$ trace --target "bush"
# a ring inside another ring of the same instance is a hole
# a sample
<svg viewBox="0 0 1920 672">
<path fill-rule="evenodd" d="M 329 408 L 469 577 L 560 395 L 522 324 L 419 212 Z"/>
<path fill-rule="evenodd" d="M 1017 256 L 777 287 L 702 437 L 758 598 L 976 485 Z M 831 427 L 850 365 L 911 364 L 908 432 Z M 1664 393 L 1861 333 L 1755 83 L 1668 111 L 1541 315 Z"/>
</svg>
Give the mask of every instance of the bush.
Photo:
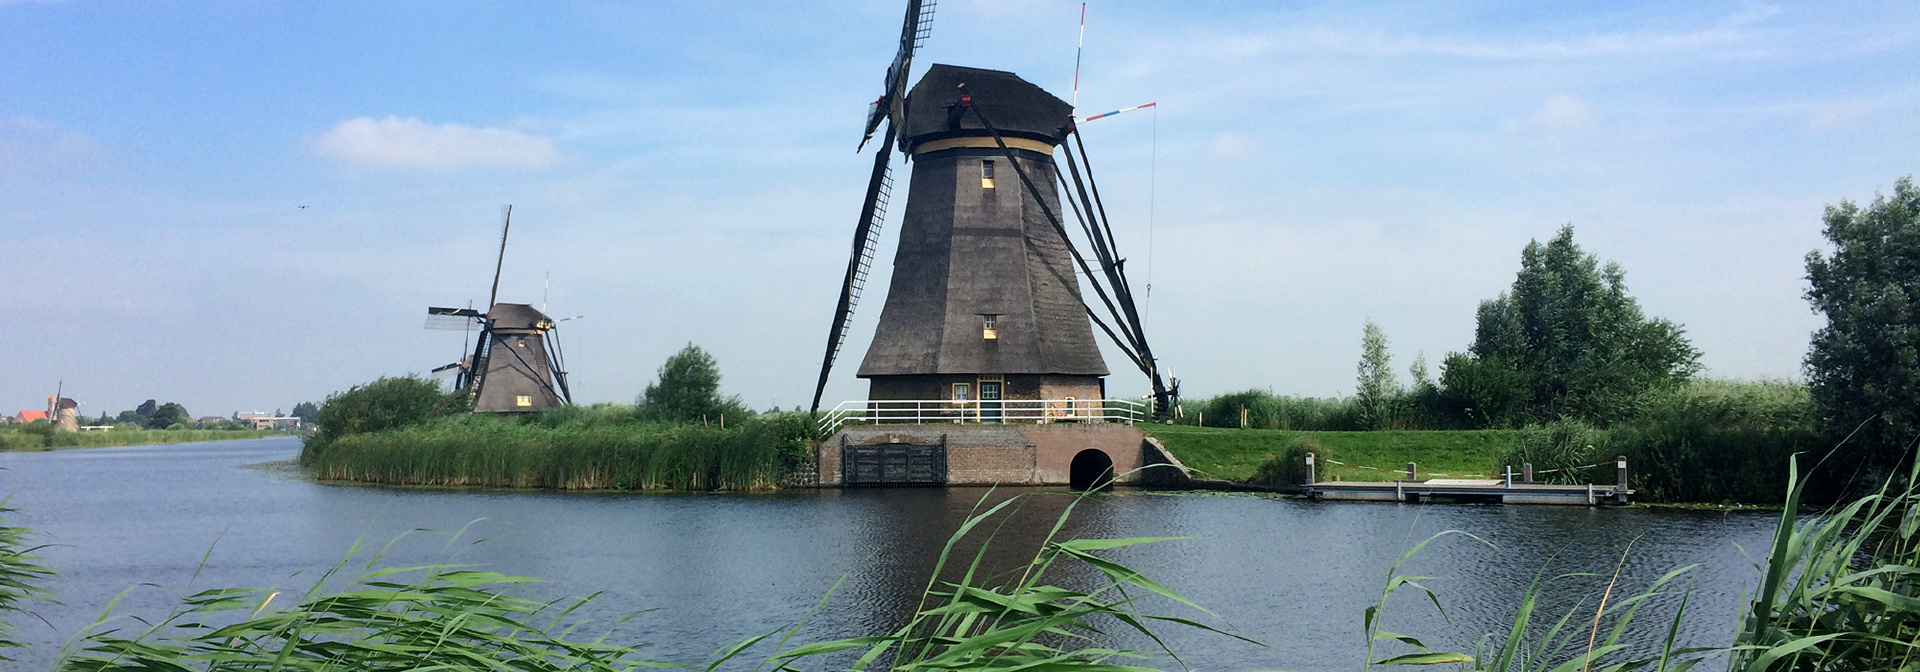
<svg viewBox="0 0 1920 672">
<path fill-rule="evenodd" d="M 301 462 L 309 465 L 314 456 L 335 441 L 350 435 L 401 428 L 430 419 L 469 412 L 471 403 L 465 391 L 444 392 L 437 383 L 411 376 L 394 378 L 384 378 L 329 396 L 321 406 L 315 424 L 315 431 L 303 448 Z"/>
<path fill-rule="evenodd" d="M 657 381 L 648 385 L 636 404 L 635 412 L 641 419 L 657 421 L 719 423 L 728 415 L 738 421 L 754 414 L 736 397 L 723 397 L 720 392 L 721 377 L 715 359 L 699 347 L 689 343 L 685 348 L 668 358 L 659 369 Z"/>
<path fill-rule="evenodd" d="M 1252 482 L 1278 490 L 1293 487 L 1308 485 L 1309 473 L 1305 461 L 1308 453 L 1314 454 L 1318 460 L 1330 456 L 1327 447 L 1312 436 L 1299 436 L 1292 441 L 1278 454 L 1270 455 L 1256 467 Z"/>
<path fill-rule="evenodd" d="M 1575 419 L 1562 419 L 1553 422 L 1523 427 L 1514 445 L 1502 454 L 1493 467 L 1494 473 L 1503 473 L 1506 467 L 1511 466 L 1517 475 L 1524 464 L 1532 464 L 1538 481 L 1550 483 L 1575 484 L 1595 481 L 1597 474 L 1578 468 L 1595 464 L 1601 459 L 1599 446 L 1605 443 L 1604 436 L 1582 421 Z M 1611 473 L 1604 476 L 1611 479 Z"/>
<path fill-rule="evenodd" d="M 1631 483 L 1639 500 L 1671 502 L 1723 502 L 1756 504 L 1781 502 L 1787 492 L 1779 475 L 1787 471 L 1792 454 L 1801 451 L 1822 452 L 1827 445 L 1816 431 L 1814 404 L 1804 385 L 1779 381 L 1740 383 L 1724 381 L 1696 381 L 1674 392 L 1651 395 L 1642 401 L 1635 419 L 1610 433 L 1607 451 L 1628 457 Z"/>
</svg>

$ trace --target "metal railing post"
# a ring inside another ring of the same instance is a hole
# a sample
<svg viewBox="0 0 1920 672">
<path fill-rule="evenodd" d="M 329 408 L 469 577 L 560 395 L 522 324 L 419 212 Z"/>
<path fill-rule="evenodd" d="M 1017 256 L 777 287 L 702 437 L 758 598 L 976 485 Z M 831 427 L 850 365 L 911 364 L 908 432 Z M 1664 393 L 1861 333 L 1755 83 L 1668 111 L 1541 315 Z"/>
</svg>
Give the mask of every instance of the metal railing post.
<svg viewBox="0 0 1920 672">
<path fill-rule="evenodd" d="M 1617 479 L 1614 491 L 1617 503 L 1623 504 L 1627 503 L 1628 471 L 1626 457 L 1622 455 L 1616 458 Z"/>
</svg>

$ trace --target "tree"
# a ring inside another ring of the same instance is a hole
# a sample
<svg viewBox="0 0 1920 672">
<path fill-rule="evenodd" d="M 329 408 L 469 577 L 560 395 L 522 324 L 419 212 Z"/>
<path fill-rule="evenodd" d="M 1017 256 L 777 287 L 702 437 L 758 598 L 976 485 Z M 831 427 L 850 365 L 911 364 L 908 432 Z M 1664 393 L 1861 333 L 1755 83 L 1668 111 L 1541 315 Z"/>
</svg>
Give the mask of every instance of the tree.
<svg viewBox="0 0 1920 672">
<path fill-rule="evenodd" d="M 150 398 L 138 406 L 133 412 L 138 416 L 144 418 L 152 416 L 156 411 L 156 400 Z"/>
<path fill-rule="evenodd" d="M 1363 330 L 1362 356 L 1357 368 L 1356 404 L 1363 424 L 1367 429 L 1386 429 L 1391 421 L 1401 392 L 1400 384 L 1391 366 L 1391 359 L 1385 334 L 1370 318 L 1365 323 Z"/>
<path fill-rule="evenodd" d="M 715 358 L 690 342 L 685 348 L 668 358 L 658 371 L 658 381 L 647 386 L 637 404 L 637 414 L 646 419 L 672 421 L 699 421 L 718 422 L 722 415 L 731 414 L 740 419 L 750 414 L 737 398 L 723 398 L 719 391 L 720 375 Z"/>
<path fill-rule="evenodd" d="M 1475 363 L 1474 371 L 1459 370 L 1455 378 L 1472 378 L 1481 390 L 1449 390 L 1459 404 L 1489 410 L 1487 405 L 1510 400 L 1514 393 L 1506 385 L 1522 381 L 1527 387 L 1517 409 L 1522 421 L 1546 421 L 1569 416 L 1601 424 L 1630 416 L 1636 399 L 1649 390 L 1675 388 L 1699 370 L 1699 352 L 1693 348 L 1679 325 L 1664 319 L 1648 319 L 1624 286 L 1624 272 L 1616 262 L 1603 265 L 1573 242 L 1572 225 L 1566 225 L 1546 245 L 1532 240 L 1522 252 L 1522 266 L 1509 292 L 1481 303 L 1477 311 L 1475 340 L 1468 353 Z M 1508 373 L 1489 371 L 1486 367 L 1505 367 Z M 1460 366 L 1450 357 L 1448 370 Z"/>
<path fill-rule="evenodd" d="M 299 402 L 292 408 L 291 415 L 294 417 L 300 418 L 303 424 L 310 424 L 314 422 L 318 415 L 318 405 L 312 402 Z"/>
<path fill-rule="evenodd" d="M 147 419 L 146 426 L 151 429 L 165 429 L 177 424 L 183 425 L 191 421 L 191 416 L 181 404 L 170 402 L 158 405 Z"/>
<path fill-rule="evenodd" d="M 1920 308 L 1914 303 L 1920 300 L 1920 192 L 1910 176 L 1897 180 L 1892 198 L 1880 195 L 1864 210 L 1848 200 L 1825 208 L 1823 234 L 1834 247 L 1831 257 L 1817 250 L 1807 254 L 1808 299 L 1814 311 L 1825 316 L 1827 323 L 1813 334 L 1805 365 L 1811 395 L 1820 412 L 1822 428 L 1836 440 L 1858 429 L 1853 439 L 1840 447 L 1848 473 L 1857 465 L 1872 482 L 1889 472 L 1900 473 L 1920 437 Z"/>
</svg>

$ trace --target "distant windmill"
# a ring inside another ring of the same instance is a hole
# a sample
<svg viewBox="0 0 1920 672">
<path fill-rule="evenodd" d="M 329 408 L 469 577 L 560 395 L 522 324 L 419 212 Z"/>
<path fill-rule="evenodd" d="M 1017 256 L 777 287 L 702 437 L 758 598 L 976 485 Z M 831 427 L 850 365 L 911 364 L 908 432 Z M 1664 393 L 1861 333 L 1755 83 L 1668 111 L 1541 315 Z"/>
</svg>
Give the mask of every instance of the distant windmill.
<svg viewBox="0 0 1920 672">
<path fill-rule="evenodd" d="M 564 362 L 555 331 L 556 322 L 529 304 L 497 303 L 498 288 L 510 225 L 511 205 L 503 207 L 501 245 L 486 313 L 469 308 L 428 307 L 426 328 L 442 330 L 470 330 L 477 326 L 481 332 L 470 353 L 461 360 L 433 369 L 434 373 L 457 371 L 454 388 L 470 391 L 474 402 L 473 412 L 518 413 L 545 411 L 571 402 Z"/>
<path fill-rule="evenodd" d="M 886 123 L 854 234 L 851 256 L 830 328 L 813 404 L 817 410 L 875 255 L 877 232 L 894 189 L 888 162 L 896 149 L 910 156 L 913 166 L 890 287 L 872 343 L 856 375 L 870 381 L 869 400 L 1102 399 L 1107 368 L 1092 334 L 1097 325 L 1152 384 L 1156 415 L 1164 417 L 1177 402 L 1177 382 L 1168 386 L 1153 355 L 1098 192 L 1077 133 L 1072 106 L 1010 72 L 935 64 L 909 89 L 911 59 L 929 34 L 933 0 L 909 0 L 895 59 L 887 69 L 883 92 L 869 111 L 861 147 Z M 1085 256 L 1070 235 L 1068 213 L 1087 246 Z M 1076 275 L 1082 277 L 1099 302 L 1086 302 Z"/>
</svg>

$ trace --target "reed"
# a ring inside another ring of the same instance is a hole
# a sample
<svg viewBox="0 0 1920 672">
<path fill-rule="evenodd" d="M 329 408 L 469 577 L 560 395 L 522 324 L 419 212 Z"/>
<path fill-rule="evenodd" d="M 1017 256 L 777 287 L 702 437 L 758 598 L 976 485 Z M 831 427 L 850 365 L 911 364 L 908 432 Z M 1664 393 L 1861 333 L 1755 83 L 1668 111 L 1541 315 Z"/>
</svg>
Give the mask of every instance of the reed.
<svg viewBox="0 0 1920 672">
<path fill-rule="evenodd" d="M 37 584 L 52 576 L 52 571 L 40 564 L 40 559 L 34 555 L 43 546 L 33 545 L 27 528 L 10 524 L 5 515 L 15 510 L 6 507 L 4 500 L 0 500 L 0 661 L 13 661 L 5 654 L 7 649 L 19 648 L 24 645 L 13 637 L 11 618 L 28 613 L 23 609 L 26 603 L 51 601 L 51 596 Z"/>
<path fill-rule="evenodd" d="M 285 432 L 245 430 L 205 430 L 182 429 L 178 430 L 121 430 L 41 433 L 20 431 L 0 432 L 0 450 L 29 451 L 183 443 L 261 438 L 267 436 L 283 436 Z"/>
<path fill-rule="evenodd" d="M 782 470 L 796 464 L 810 440 L 811 424 L 782 415 L 742 419 L 728 426 L 635 421 L 631 413 L 616 409 L 578 409 L 520 420 L 482 415 L 463 415 L 384 431 L 344 435 L 329 442 L 325 450 L 310 453 L 310 465 L 318 479 L 412 486 L 523 488 L 573 490 L 690 491 L 753 491 L 773 488 Z"/>
</svg>

